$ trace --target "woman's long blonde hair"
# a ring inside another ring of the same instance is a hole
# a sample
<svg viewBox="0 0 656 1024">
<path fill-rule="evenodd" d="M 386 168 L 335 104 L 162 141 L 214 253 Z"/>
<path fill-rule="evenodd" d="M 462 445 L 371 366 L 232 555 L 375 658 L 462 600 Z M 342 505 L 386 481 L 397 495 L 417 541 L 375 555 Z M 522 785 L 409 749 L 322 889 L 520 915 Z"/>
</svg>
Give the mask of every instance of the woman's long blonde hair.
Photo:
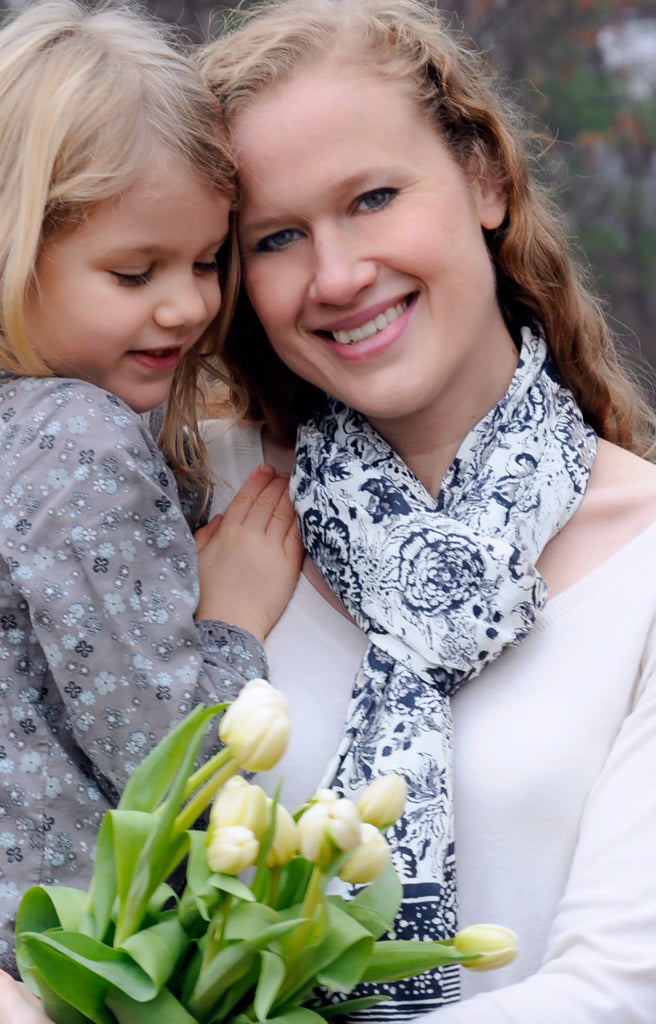
<svg viewBox="0 0 656 1024">
<path fill-rule="evenodd" d="M 651 452 L 654 441 L 654 416 L 620 357 L 602 305 L 574 256 L 559 212 L 532 171 L 533 137 L 514 105 L 504 96 L 485 60 L 461 35 L 450 29 L 440 11 L 420 0 L 272 0 L 242 11 L 225 33 L 198 54 L 202 74 L 223 105 L 228 126 L 270 86 L 325 58 L 335 59 L 336 68 L 352 62 L 383 78 L 405 84 L 465 172 L 477 169 L 503 184 L 508 214 L 500 228 L 484 233 L 496 272 L 498 301 L 508 328 L 515 338 L 524 323 L 542 326 L 563 382 L 573 391 L 585 415 L 599 435 L 643 456 Z M 224 357 L 233 377 L 233 396 L 240 409 L 252 418 L 264 418 L 279 437 L 289 440 L 317 397 L 315 389 L 286 369 L 268 344 L 246 296 L 241 293 L 233 326 L 227 335 Z"/>
<path fill-rule="evenodd" d="M 128 7 L 113 2 L 89 10 L 75 0 L 38 0 L 0 27 L 0 327 L 0 370 L 18 375 L 51 376 L 53 372 L 30 344 L 25 317 L 26 300 L 32 288 L 39 288 L 34 269 L 43 243 L 59 233 L 73 230 L 95 206 L 126 191 L 152 164 L 155 152 L 163 150 L 195 172 L 200 182 L 224 195 L 234 204 L 236 193 L 235 173 L 220 106 L 200 77 L 194 64 L 172 40 L 168 28 Z M 208 476 L 205 454 L 198 427 L 199 384 L 206 374 L 216 375 L 217 354 L 239 285 L 235 260 L 226 270 L 222 310 L 213 326 L 183 359 L 175 375 L 160 436 L 177 473 L 206 489 Z"/>
</svg>

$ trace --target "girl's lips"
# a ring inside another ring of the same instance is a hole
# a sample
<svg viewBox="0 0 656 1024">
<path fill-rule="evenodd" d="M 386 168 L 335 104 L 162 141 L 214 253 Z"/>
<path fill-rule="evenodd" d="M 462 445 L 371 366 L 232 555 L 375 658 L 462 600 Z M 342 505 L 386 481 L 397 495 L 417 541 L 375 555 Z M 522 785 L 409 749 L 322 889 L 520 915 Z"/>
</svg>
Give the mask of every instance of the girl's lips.
<svg viewBox="0 0 656 1024">
<path fill-rule="evenodd" d="M 146 368 L 158 370 L 167 370 L 176 367 L 181 358 L 182 350 L 181 346 L 172 346 L 163 348 L 150 350 L 134 350 L 129 353 L 134 361 Z"/>
</svg>

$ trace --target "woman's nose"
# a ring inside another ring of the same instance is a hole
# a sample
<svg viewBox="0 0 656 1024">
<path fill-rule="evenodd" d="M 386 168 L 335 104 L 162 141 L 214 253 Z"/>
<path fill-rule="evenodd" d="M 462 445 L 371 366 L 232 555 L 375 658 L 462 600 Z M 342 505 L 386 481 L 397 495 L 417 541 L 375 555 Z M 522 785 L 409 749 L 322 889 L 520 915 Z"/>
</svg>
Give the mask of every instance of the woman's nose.
<svg viewBox="0 0 656 1024">
<path fill-rule="evenodd" d="M 377 270 L 375 261 L 365 257 L 346 241 L 337 238 L 315 244 L 315 266 L 309 290 L 309 297 L 313 302 L 341 306 L 348 305 L 365 288 L 375 281 Z"/>
</svg>

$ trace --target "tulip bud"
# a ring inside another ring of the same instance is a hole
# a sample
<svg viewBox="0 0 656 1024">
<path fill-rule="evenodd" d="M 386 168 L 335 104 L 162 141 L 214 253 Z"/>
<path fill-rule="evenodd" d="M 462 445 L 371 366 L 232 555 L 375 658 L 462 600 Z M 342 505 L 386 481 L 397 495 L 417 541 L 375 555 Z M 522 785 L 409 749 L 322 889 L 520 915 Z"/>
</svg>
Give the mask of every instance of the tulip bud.
<svg viewBox="0 0 656 1024">
<path fill-rule="evenodd" d="M 342 879 L 348 882 L 358 884 L 370 882 L 376 878 L 382 873 L 390 859 L 390 849 L 388 843 L 375 825 L 368 823 L 362 823 L 360 831 L 360 844 L 351 854 L 339 874 Z"/>
<path fill-rule="evenodd" d="M 327 867 L 337 853 L 353 849 L 360 843 L 360 831 L 361 821 L 355 805 L 346 799 L 338 799 L 331 792 L 330 797 L 323 798 L 319 796 L 302 814 L 298 822 L 299 846 L 303 857 L 322 868 Z"/>
<path fill-rule="evenodd" d="M 516 958 L 518 951 L 516 934 L 509 929 L 502 926 L 489 924 L 475 924 L 466 927 L 457 932 L 453 942 L 454 947 L 461 953 L 474 954 L 481 954 L 479 959 L 466 962 L 462 965 L 473 971 L 480 971 L 503 967 L 510 963 Z"/>
<path fill-rule="evenodd" d="M 245 826 L 254 833 L 257 839 L 261 841 L 268 826 L 269 818 L 266 795 L 260 786 L 249 784 L 242 776 L 234 776 L 225 783 L 216 795 L 210 811 L 210 828 L 217 828 L 236 825 Z"/>
<path fill-rule="evenodd" d="M 210 868 L 214 872 L 232 875 L 237 875 L 246 868 L 254 864 L 258 857 L 260 844 L 252 831 L 244 826 L 233 825 L 214 829 L 208 832 L 208 841 L 206 851 L 207 860 Z"/>
<path fill-rule="evenodd" d="M 392 773 L 377 778 L 366 788 L 356 801 L 357 808 L 363 821 L 371 824 L 381 829 L 385 829 L 398 819 L 402 813 L 405 804 L 407 793 L 407 783 L 403 776 Z"/>
<path fill-rule="evenodd" d="M 262 678 L 249 681 L 222 717 L 219 728 L 219 735 L 240 767 L 255 772 L 268 770 L 280 759 L 287 746 L 290 727 L 288 713 L 289 703 L 286 697 Z"/>
<path fill-rule="evenodd" d="M 288 811 L 282 805 L 277 804 L 275 810 L 275 829 L 273 838 L 268 850 L 265 863 L 267 867 L 277 867 L 285 864 L 298 852 L 299 844 L 298 831 L 296 823 Z M 273 813 L 273 801 L 269 800 L 268 805 L 269 814 Z"/>
</svg>

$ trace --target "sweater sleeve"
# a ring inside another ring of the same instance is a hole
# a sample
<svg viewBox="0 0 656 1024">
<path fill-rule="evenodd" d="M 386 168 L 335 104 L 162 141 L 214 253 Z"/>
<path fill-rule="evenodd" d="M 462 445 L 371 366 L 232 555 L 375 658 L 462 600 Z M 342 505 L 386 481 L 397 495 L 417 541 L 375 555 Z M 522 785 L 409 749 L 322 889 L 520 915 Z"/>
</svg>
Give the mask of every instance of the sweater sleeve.
<svg viewBox="0 0 656 1024">
<path fill-rule="evenodd" d="M 0 534 L 1 554 L 6 565 L 2 602 L 9 615 L 3 634 L 3 671 L 44 693 L 48 719 L 73 760 L 87 759 L 93 774 L 119 790 L 136 765 L 176 720 L 199 702 L 211 703 L 234 697 L 246 679 L 267 674 L 264 649 L 248 632 L 224 623 L 193 621 L 199 593 L 194 538 L 181 510 L 176 485 L 142 419 L 113 396 L 81 381 L 40 382 L 17 387 L 13 407 L 5 412 L 2 466 L 4 501 Z"/>
<path fill-rule="evenodd" d="M 654 780 L 656 721 L 656 643 L 652 634 L 636 694 L 585 807 L 567 884 L 552 928 L 544 962 L 538 971 L 520 983 L 477 995 L 421 1019 L 429 1024 L 596 1024 L 652 1024 L 656 1018 L 656 786 Z"/>
</svg>

